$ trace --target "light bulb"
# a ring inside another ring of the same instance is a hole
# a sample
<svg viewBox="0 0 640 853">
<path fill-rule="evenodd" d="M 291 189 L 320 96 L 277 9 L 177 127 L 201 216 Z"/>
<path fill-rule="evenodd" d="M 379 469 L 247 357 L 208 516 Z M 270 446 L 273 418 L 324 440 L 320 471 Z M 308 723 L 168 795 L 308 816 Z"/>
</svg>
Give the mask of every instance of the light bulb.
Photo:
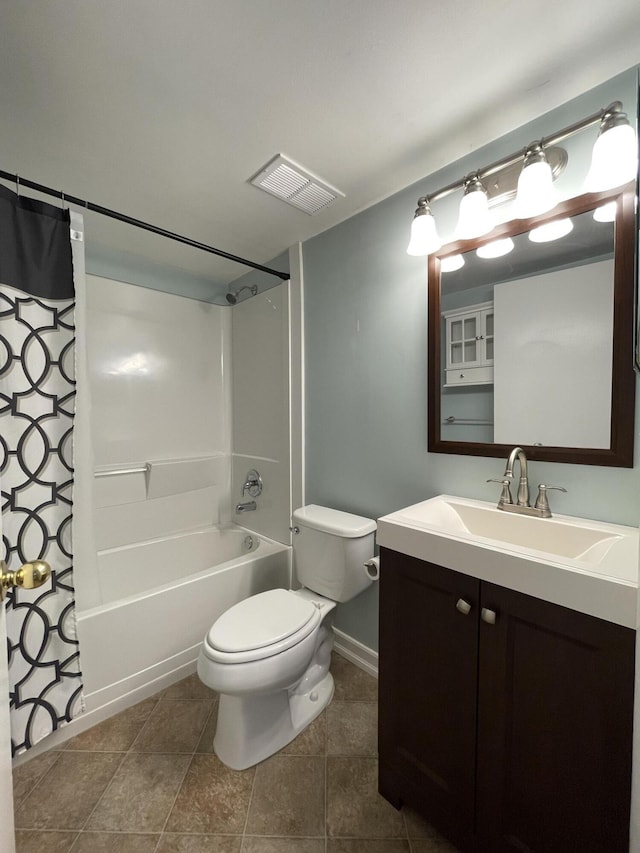
<svg viewBox="0 0 640 853">
<path fill-rule="evenodd" d="M 417 256 L 424 256 L 436 251 L 441 247 L 442 243 L 438 235 L 435 220 L 428 207 L 423 207 L 420 202 L 412 223 L 410 241 L 406 251 L 408 255 Z"/>
<path fill-rule="evenodd" d="M 558 202 L 559 198 L 553 183 L 553 172 L 540 145 L 527 151 L 524 165 L 519 177 L 515 205 L 515 213 L 518 218 L 529 218 L 550 211 Z"/>
<path fill-rule="evenodd" d="M 529 239 L 536 243 L 549 242 L 563 237 L 570 233 L 573 229 L 573 221 L 569 218 L 563 218 L 545 224 L 533 229 L 529 233 Z"/>
<path fill-rule="evenodd" d="M 460 203 L 458 223 L 456 229 L 456 235 L 458 239 L 469 239 L 484 235 L 493 229 L 493 222 L 489 210 L 487 192 L 476 174 L 465 181 L 465 192 Z"/>
<path fill-rule="evenodd" d="M 617 203 L 613 201 L 600 206 L 601 207 L 596 208 L 593 214 L 593 220 L 600 222 L 615 222 L 617 211 Z"/>
<path fill-rule="evenodd" d="M 440 269 L 442 273 L 451 272 L 455 271 L 463 267 L 465 262 L 463 256 L 460 254 L 456 254 L 441 259 Z"/>
<path fill-rule="evenodd" d="M 511 252 L 514 248 L 514 241 L 510 238 L 503 238 L 505 239 L 496 240 L 479 247 L 476 251 L 476 255 L 480 258 L 485 259 L 489 259 L 501 257 Z"/>
<path fill-rule="evenodd" d="M 430 213 L 422 213 L 415 217 L 411 225 L 411 238 L 407 247 L 407 255 L 429 255 L 433 252 L 437 252 L 442 244 L 436 229 L 436 221 Z"/>
<path fill-rule="evenodd" d="M 591 166 L 585 182 L 585 189 L 589 192 L 600 192 L 620 186 L 636 178 L 638 167 L 636 135 L 634 130 L 628 122 L 624 113 L 615 113 L 604 119 L 600 132 L 593 149 Z"/>
</svg>

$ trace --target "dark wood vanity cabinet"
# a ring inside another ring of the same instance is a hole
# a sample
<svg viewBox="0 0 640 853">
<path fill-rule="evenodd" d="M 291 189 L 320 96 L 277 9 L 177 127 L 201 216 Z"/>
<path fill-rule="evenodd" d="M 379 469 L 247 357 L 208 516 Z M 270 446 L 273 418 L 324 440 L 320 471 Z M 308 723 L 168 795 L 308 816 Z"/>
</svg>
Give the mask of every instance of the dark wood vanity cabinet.
<svg viewBox="0 0 640 853">
<path fill-rule="evenodd" d="M 396 808 L 407 803 L 435 825 L 462 850 L 481 853 L 627 853 L 629 831 L 635 631 L 549 603 L 383 548 L 380 597 L 379 720 L 379 790 Z"/>
</svg>

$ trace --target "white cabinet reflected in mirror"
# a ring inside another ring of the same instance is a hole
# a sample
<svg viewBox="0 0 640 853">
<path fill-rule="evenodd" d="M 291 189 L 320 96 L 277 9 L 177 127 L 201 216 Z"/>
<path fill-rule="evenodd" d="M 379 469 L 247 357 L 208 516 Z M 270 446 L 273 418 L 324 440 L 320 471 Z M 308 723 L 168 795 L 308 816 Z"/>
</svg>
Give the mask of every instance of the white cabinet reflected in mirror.
<svg viewBox="0 0 640 853">
<path fill-rule="evenodd" d="M 633 189 L 623 192 L 586 195 L 561 204 L 551 215 L 503 224 L 482 239 L 451 244 L 429 258 L 429 451 L 501 457 L 512 445 L 524 446 L 532 459 L 630 467 L 633 461 L 634 376 L 633 371 L 633 277 L 636 232 Z M 497 239 L 512 250 L 499 257 L 487 257 Z M 534 239 L 552 229 L 565 236 L 539 243 Z M 613 219 L 593 214 L 614 201 Z M 450 260 L 458 255 L 464 260 L 462 267 Z"/>
</svg>

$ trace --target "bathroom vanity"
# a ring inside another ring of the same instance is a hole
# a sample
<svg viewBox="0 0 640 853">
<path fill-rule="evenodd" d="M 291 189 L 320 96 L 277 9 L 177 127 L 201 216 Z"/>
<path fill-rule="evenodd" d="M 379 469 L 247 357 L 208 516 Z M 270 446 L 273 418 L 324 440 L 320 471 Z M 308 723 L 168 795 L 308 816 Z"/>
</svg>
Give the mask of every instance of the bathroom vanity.
<svg viewBox="0 0 640 853">
<path fill-rule="evenodd" d="M 631 567 L 638 539 L 635 529 L 559 517 L 554 519 L 512 518 L 488 504 L 443 496 L 378 520 L 378 540 L 381 546 L 379 728 L 379 790 L 396 808 L 406 803 L 423 815 L 465 852 L 627 853 L 629 829 L 635 632 L 632 628 L 637 581 Z M 618 577 L 610 575 L 613 562 L 618 566 Z M 531 548 L 528 537 L 542 549 Z"/>
</svg>

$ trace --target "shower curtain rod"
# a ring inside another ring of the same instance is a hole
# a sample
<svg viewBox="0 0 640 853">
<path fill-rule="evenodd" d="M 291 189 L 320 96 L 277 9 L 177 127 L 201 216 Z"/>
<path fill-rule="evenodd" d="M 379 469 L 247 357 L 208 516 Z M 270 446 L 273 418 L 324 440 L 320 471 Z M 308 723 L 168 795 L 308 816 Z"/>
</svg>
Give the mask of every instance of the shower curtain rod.
<svg viewBox="0 0 640 853">
<path fill-rule="evenodd" d="M 23 178 L 17 174 L 12 174 L 0 169 L 0 178 L 9 181 L 18 187 L 23 186 L 73 204 L 79 205 L 88 210 L 114 219 L 186 245 L 227 259 L 277 277 L 284 281 L 290 278 L 289 274 L 259 264 L 189 238 L 101 206 Z"/>
</svg>

